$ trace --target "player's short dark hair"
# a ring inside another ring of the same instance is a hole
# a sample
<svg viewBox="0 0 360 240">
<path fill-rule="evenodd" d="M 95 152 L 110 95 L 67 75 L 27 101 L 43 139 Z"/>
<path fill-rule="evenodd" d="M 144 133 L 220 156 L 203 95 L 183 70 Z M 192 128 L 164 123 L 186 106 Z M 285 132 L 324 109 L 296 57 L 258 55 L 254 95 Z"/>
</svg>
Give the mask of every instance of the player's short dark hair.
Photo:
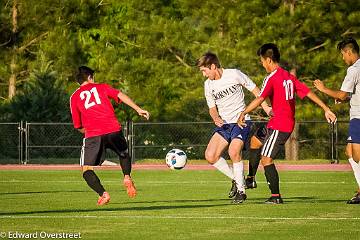
<svg viewBox="0 0 360 240">
<path fill-rule="evenodd" d="M 345 39 L 338 43 L 337 48 L 339 50 L 349 49 L 354 53 L 360 54 L 359 53 L 359 46 L 357 42 L 354 38 L 350 37 L 346 39 Z"/>
<path fill-rule="evenodd" d="M 215 54 L 211 52 L 208 52 L 206 53 L 198 59 L 196 63 L 197 67 L 209 67 L 210 69 L 211 64 L 213 64 L 218 68 L 222 67 L 221 66 L 220 62 L 216 54 Z"/>
<path fill-rule="evenodd" d="M 259 49 L 258 48 L 257 55 L 262 57 L 265 58 L 269 58 L 273 61 L 277 63 L 281 62 L 280 61 L 280 53 L 278 48 L 277 45 L 276 45 L 272 43 L 265 43 L 267 44 L 263 44 Z"/>
<path fill-rule="evenodd" d="M 93 78 L 94 72 L 95 71 L 90 68 L 86 66 L 81 66 L 78 68 L 78 72 L 76 76 L 76 80 L 80 85 L 84 82 L 87 81 L 89 76 L 91 76 L 91 78 Z"/>
</svg>

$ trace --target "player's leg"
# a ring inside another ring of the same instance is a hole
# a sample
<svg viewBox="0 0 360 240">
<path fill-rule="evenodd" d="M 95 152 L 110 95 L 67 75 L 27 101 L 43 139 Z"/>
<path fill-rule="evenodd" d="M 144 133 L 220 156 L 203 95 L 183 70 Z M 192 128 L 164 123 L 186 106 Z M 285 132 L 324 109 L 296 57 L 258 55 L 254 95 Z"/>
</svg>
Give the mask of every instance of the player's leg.
<svg viewBox="0 0 360 240">
<path fill-rule="evenodd" d="M 270 129 L 268 135 L 262 148 L 261 155 L 262 155 L 261 162 L 264 168 L 265 176 L 268 183 L 269 188 L 271 192 L 271 196 L 265 203 L 279 204 L 284 202 L 283 201 L 280 194 L 279 183 L 279 176 L 273 160 L 276 156 L 279 151 L 281 146 L 285 144 L 286 141 L 289 137 L 291 133 L 282 132 L 275 130 Z"/>
<path fill-rule="evenodd" d="M 360 158 L 360 144 L 354 143 L 348 143 L 347 148 L 347 152 L 351 154 L 348 154 L 349 158 L 349 163 L 351 164 L 358 187 L 357 193 L 349 200 L 346 202 L 349 204 L 360 204 Z"/>
<path fill-rule="evenodd" d="M 233 179 L 234 175 L 232 170 L 225 159 L 221 157 L 222 154 L 228 145 L 228 143 L 224 138 L 224 137 L 217 132 L 215 132 L 211 138 L 209 142 L 205 151 L 205 158 L 208 162 L 225 175 L 231 179 Z"/>
<path fill-rule="evenodd" d="M 99 197 L 97 204 L 102 205 L 106 204 L 110 201 L 110 197 L 102 185 L 100 180 L 94 171 L 93 165 L 94 166 L 99 164 L 103 149 L 102 146 L 101 137 L 101 136 L 84 139 L 81 153 L 80 164 L 82 167 L 83 178 L 91 189 L 98 193 Z"/>
<path fill-rule="evenodd" d="M 256 188 L 257 186 L 255 179 L 255 178 L 260 161 L 261 157 L 261 152 L 262 142 L 258 139 L 256 135 L 253 135 L 250 140 L 249 159 L 249 169 L 247 177 L 245 181 L 245 187 L 249 189 Z"/>
<path fill-rule="evenodd" d="M 261 157 L 261 146 L 262 148 L 264 142 L 267 135 L 267 129 L 266 125 L 263 124 L 259 127 L 258 127 L 255 133 L 251 138 L 250 140 L 249 157 L 249 169 L 247 178 L 245 180 L 245 187 L 249 189 L 256 188 L 257 186 L 255 178 L 260 161 Z"/>
<path fill-rule="evenodd" d="M 234 197 L 233 202 L 237 204 L 237 203 L 241 203 L 246 200 L 247 197 L 245 193 L 244 167 L 242 159 L 242 151 L 250 133 L 251 125 L 252 125 L 251 121 L 246 121 L 246 127 L 241 127 L 237 124 L 231 124 L 231 131 L 230 133 L 231 137 L 231 141 L 228 152 L 231 159 L 233 163 L 234 179 L 236 183 L 237 189 L 236 195 Z"/>
<path fill-rule="evenodd" d="M 236 193 L 234 197 L 233 203 L 237 204 L 242 202 L 246 200 L 247 197 L 245 193 L 244 171 L 244 167 L 243 162 L 241 156 L 241 152 L 245 143 L 241 140 L 237 138 L 236 138 L 231 141 L 228 151 L 231 161 L 232 159 L 233 165 L 234 178 L 236 185 L 237 189 Z"/>
<path fill-rule="evenodd" d="M 131 159 L 128 152 L 128 146 L 126 141 L 121 130 L 117 132 L 111 133 L 106 135 L 106 147 L 112 149 L 118 155 L 123 174 L 124 178 L 123 183 L 127 190 L 127 193 L 129 197 L 135 197 L 137 193 L 137 191 L 134 183 L 131 177 L 131 172 L 132 166 Z"/>
<path fill-rule="evenodd" d="M 351 204 L 360 204 L 360 150 L 360 119 L 353 119 L 350 121 L 349 128 L 349 133 L 348 144 L 346 148 L 346 153 L 349 159 L 349 163 L 351 164 L 357 184 L 358 184 L 358 190 L 354 197 L 353 197 L 346 203 Z"/>
</svg>

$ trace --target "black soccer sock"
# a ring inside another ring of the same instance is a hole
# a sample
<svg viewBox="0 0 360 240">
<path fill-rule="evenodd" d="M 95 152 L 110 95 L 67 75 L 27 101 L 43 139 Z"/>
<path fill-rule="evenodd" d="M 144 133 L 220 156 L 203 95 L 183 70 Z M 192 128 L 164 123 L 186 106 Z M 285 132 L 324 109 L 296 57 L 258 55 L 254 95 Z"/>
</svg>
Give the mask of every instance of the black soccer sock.
<svg viewBox="0 0 360 240">
<path fill-rule="evenodd" d="M 279 177 L 278 173 L 274 164 L 272 164 L 264 167 L 265 173 L 266 178 L 270 189 L 272 194 L 280 194 L 279 187 Z"/>
<path fill-rule="evenodd" d="M 255 177 L 257 172 L 258 167 L 260 162 L 261 156 L 261 148 L 259 149 L 250 149 L 249 152 L 249 167 L 248 176 L 250 176 Z"/>
<path fill-rule="evenodd" d="M 101 184 L 100 180 L 97 176 L 93 170 L 88 170 L 84 172 L 83 173 L 83 177 L 87 183 L 89 187 L 93 189 L 93 190 L 99 194 L 99 196 L 102 196 L 105 191 L 104 187 Z"/>
<path fill-rule="evenodd" d="M 120 163 L 122 170 L 122 171 L 124 175 L 130 175 L 132 166 L 131 160 L 129 155 L 127 151 L 123 151 L 125 152 L 121 152 L 119 156 Z"/>
</svg>

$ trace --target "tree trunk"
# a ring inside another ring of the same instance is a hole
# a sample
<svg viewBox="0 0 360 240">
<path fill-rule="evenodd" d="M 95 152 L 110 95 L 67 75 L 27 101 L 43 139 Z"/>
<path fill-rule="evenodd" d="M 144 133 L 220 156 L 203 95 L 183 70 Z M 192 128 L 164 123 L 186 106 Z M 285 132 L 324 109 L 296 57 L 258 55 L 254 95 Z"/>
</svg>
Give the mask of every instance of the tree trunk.
<svg viewBox="0 0 360 240">
<path fill-rule="evenodd" d="M 12 15 L 12 27 L 13 25 L 12 31 L 13 45 L 12 60 L 10 65 L 10 69 L 11 73 L 9 80 L 9 84 L 8 95 L 9 99 L 10 99 L 15 96 L 16 92 L 16 71 L 17 65 L 16 61 L 17 49 L 17 44 L 16 46 L 17 40 L 17 30 L 18 32 L 17 17 L 18 12 L 17 5 L 18 5 L 17 0 L 13 0 Z"/>
<path fill-rule="evenodd" d="M 298 136 L 299 136 L 298 132 L 299 128 L 298 123 L 295 123 L 295 127 L 291 135 L 285 145 L 285 159 L 288 160 L 295 160 L 293 161 L 299 160 L 299 151 Z"/>
<path fill-rule="evenodd" d="M 299 153 L 298 134 L 298 123 L 295 123 L 295 126 L 293 131 L 291 135 L 285 145 L 285 159 L 288 160 L 299 160 Z M 296 68 L 292 68 L 290 71 L 291 74 L 295 76 L 296 76 Z"/>
</svg>

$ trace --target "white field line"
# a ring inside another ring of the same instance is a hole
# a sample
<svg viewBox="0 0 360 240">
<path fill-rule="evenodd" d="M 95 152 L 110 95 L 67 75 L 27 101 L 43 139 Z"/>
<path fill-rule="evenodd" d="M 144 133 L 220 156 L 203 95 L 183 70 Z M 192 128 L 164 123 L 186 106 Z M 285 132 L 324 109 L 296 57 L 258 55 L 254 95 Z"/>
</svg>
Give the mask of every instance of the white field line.
<svg viewBox="0 0 360 240">
<path fill-rule="evenodd" d="M 168 215 L 159 216 L 147 215 L 102 215 L 85 215 L 81 216 L 77 215 L 76 216 L 62 215 L 55 215 L 51 216 L 47 215 L 28 215 L 20 216 L 8 215 L 0 216 L 0 219 L 61 219 L 107 219 L 111 218 L 118 219 L 151 219 L 149 220 L 158 219 L 232 219 L 255 220 L 290 220 L 288 221 L 300 220 L 309 221 L 307 220 L 316 221 L 321 221 L 326 220 L 330 221 L 353 220 L 360 220 L 360 217 L 257 217 L 235 216 L 224 216 L 220 215 L 204 216 L 190 216 Z"/>
<path fill-rule="evenodd" d="M 229 183 L 229 181 L 139 181 L 135 182 L 139 185 L 146 184 L 155 184 L 159 185 L 166 184 L 200 184 L 221 183 Z M 0 180 L 0 183 L 82 183 L 85 181 L 81 180 L 16 180 L 12 179 L 14 180 Z M 347 182 L 343 181 L 334 182 L 326 181 L 327 182 L 321 181 L 300 181 L 302 182 L 294 181 L 287 181 L 281 182 L 280 180 L 280 183 L 285 184 L 347 184 Z M 106 183 L 122 183 L 122 179 L 119 178 L 119 180 L 104 180 L 101 182 Z M 257 181 L 257 183 L 267 183 L 264 181 Z"/>
</svg>

